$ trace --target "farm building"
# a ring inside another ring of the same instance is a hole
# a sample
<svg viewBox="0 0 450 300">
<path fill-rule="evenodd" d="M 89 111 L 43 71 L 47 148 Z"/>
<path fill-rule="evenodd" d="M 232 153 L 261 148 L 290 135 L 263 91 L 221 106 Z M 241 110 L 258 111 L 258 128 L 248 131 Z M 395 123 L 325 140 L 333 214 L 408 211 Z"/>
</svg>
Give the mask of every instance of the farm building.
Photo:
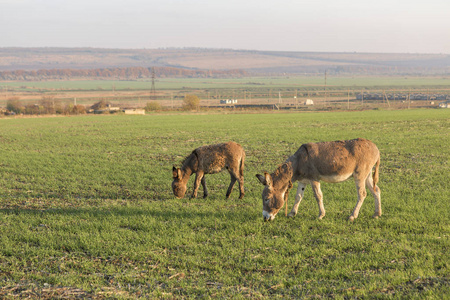
<svg viewBox="0 0 450 300">
<path fill-rule="evenodd" d="M 143 109 L 124 109 L 123 112 L 128 115 L 145 115 L 145 110 Z"/>
<path fill-rule="evenodd" d="M 220 100 L 220 104 L 235 104 L 239 101 L 236 99 L 228 99 L 224 100 Z"/>
<path fill-rule="evenodd" d="M 109 113 L 114 113 L 120 111 L 120 107 L 115 106 L 114 107 L 112 103 L 109 103 L 105 101 L 100 101 L 91 106 L 88 112 L 92 112 L 96 114 Z"/>
<path fill-rule="evenodd" d="M 439 103 L 439 107 L 442 108 L 450 108 L 450 100 L 448 101 L 447 101 Z"/>
</svg>

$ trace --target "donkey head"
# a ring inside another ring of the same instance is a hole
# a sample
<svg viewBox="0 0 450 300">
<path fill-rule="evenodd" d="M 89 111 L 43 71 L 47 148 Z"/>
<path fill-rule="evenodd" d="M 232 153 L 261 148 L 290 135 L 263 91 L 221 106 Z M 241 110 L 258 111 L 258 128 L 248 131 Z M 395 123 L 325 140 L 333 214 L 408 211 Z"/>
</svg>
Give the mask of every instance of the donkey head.
<svg viewBox="0 0 450 300">
<path fill-rule="evenodd" d="M 183 198 L 186 192 L 187 188 L 187 183 L 182 180 L 183 178 L 181 169 L 174 166 L 173 167 L 173 177 L 172 188 L 174 195 L 178 198 Z"/>
<path fill-rule="evenodd" d="M 263 207 L 263 213 L 264 221 L 269 221 L 273 220 L 279 211 L 283 206 L 285 202 L 285 197 L 292 186 L 292 184 L 289 180 L 288 186 L 284 186 L 280 189 L 274 188 L 272 177 L 269 173 L 264 173 L 264 175 L 257 174 L 256 176 L 259 180 L 265 187 L 262 193 Z"/>
</svg>

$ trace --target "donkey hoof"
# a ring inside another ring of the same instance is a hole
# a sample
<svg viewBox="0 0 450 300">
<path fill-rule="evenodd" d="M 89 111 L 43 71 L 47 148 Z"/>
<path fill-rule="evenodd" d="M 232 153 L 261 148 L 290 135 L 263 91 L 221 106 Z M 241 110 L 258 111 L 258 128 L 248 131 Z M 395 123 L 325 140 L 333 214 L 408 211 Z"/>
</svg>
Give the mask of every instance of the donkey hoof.
<svg viewBox="0 0 450 300">
<path fill-rule="evenodd" d="M 287 216 L 287 217 L 292 218 L 296 215 L 296 213 L 290 212 Z"/>
<path fill-rule="evenodd" d="M 355 218 L 354 216 L 350 216 L 348 220 L 352 222 L 356 219 Z"/>
</svg>

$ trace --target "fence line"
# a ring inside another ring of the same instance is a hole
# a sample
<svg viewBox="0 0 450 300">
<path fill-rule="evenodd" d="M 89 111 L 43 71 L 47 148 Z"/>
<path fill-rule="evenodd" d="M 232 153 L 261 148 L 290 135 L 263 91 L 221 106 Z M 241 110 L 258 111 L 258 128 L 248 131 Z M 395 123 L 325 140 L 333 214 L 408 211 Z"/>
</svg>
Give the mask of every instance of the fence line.
<svg viewBox="0 0 450 300">
<path fill-rule="evenodd" d="M 153 95 L 148 91 L 115 91 L 110 93 L 90 91 L 84 92 L 70 91 L 61 95 L 53 94 L 54 100 L 69 103 L 74 103 L 89 106 L 102 100 L 128 107 L 145 107 L 148 103 L 157 102 L 164 108 L 178 108 L 182 106 L 185 94 L 196 94 L 201 100 L 200 105 L 207 107 L 255 107 L 279 109 L 303 109 L 308 108 L 331 109 L 355 109 L 367 107 L 393 107 L 438 106 L 440 102 L 450 100 L 450 88 L 426 89 L 402 89 L 398 88 L 384 89 L 348 88 L 336 90 L 301 90 L 297 89 L 278 91 L 274 89 L 265 92 L 233 89 L 202 90 L 160 91 Z M 35 94 L 32 98 L 29 94 L 17 92 L 4 95 L 4 101 L 0 101 L 0 107 L 6 107 L 8 97 L 16 96 L 26 103 L 39 103 L 42 97 L 50 95 L 53 93 L 41 94 Z M 229 103 L 222 100 L 236 100 Z"/>
</svg>

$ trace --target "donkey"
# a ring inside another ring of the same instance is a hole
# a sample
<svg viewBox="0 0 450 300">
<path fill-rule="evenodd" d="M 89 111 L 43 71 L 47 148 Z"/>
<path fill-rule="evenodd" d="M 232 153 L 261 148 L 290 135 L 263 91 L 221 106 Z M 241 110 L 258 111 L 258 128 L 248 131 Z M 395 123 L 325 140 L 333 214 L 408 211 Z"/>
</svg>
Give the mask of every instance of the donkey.
<svg viewBox="0 0 450 300">
<path fill-rule="evenodd" d="M 177 168 L 173 165 L 173 178 L 172 187 L 174 195 L 178 198 L 183 198 L 187 189 L 187 183 L 192 173 L 196 173 L 192 198 L 196 197 L 200 182 L 203 186 L 204 198 L 208 197 L 208 192 L 204 175 L 217 173 L 226 168 L 230 174 L 231 181 L 226 194 L 226 198 L 229 198 L 236 180 L 239 182 L 240 195 L 239 199 L 244 198 L 244 178 L 243 174 L 244 170 L 245 152 L 241 145 L 234 142 L 228 142 L 214 145 L 203 146 L 193 150 L 191 154 L 185 158 L 181 168 Z"/>
<path fill-rule="evenodd" d="M 368 140 L 359 138 L 351 140 L 304 144 L 280 166 L 272 174 L 264 173 L 264 175 L 257 174 L 256 176 L 265 187 L 262 193 L 263 205 L 263 216 L 265 221 L 273 220 L 286 201 L 286 215 L 287 213 L 287 200 L 289 190 L 292 186 L 292 182 L 299 181 L 294 205 L 288 217 L 294 217 L 297 213 L 299 204 L 302 199 L 306 185 L 310 184 L 319 207 L 319 220 L 325 216 L 322 192 L 320 188 L 320 180 L 332 183 L 342 182 L 353 176 L 356 184 L 358 199 L 353 211 L 349 218 L 350 222 L 358 217 L 359 211 L 367 194 L 365 187 L 366 185 L 375 198 L 375 209 L 374 218 L 380 217 L 382 213 L 381 209 L 380 188 L 376 186 L 379 178 L 380 153 L 375 144 Z M 372 170 L 375 165 L 375 169 L 372 176 Z"/>
</svg>

